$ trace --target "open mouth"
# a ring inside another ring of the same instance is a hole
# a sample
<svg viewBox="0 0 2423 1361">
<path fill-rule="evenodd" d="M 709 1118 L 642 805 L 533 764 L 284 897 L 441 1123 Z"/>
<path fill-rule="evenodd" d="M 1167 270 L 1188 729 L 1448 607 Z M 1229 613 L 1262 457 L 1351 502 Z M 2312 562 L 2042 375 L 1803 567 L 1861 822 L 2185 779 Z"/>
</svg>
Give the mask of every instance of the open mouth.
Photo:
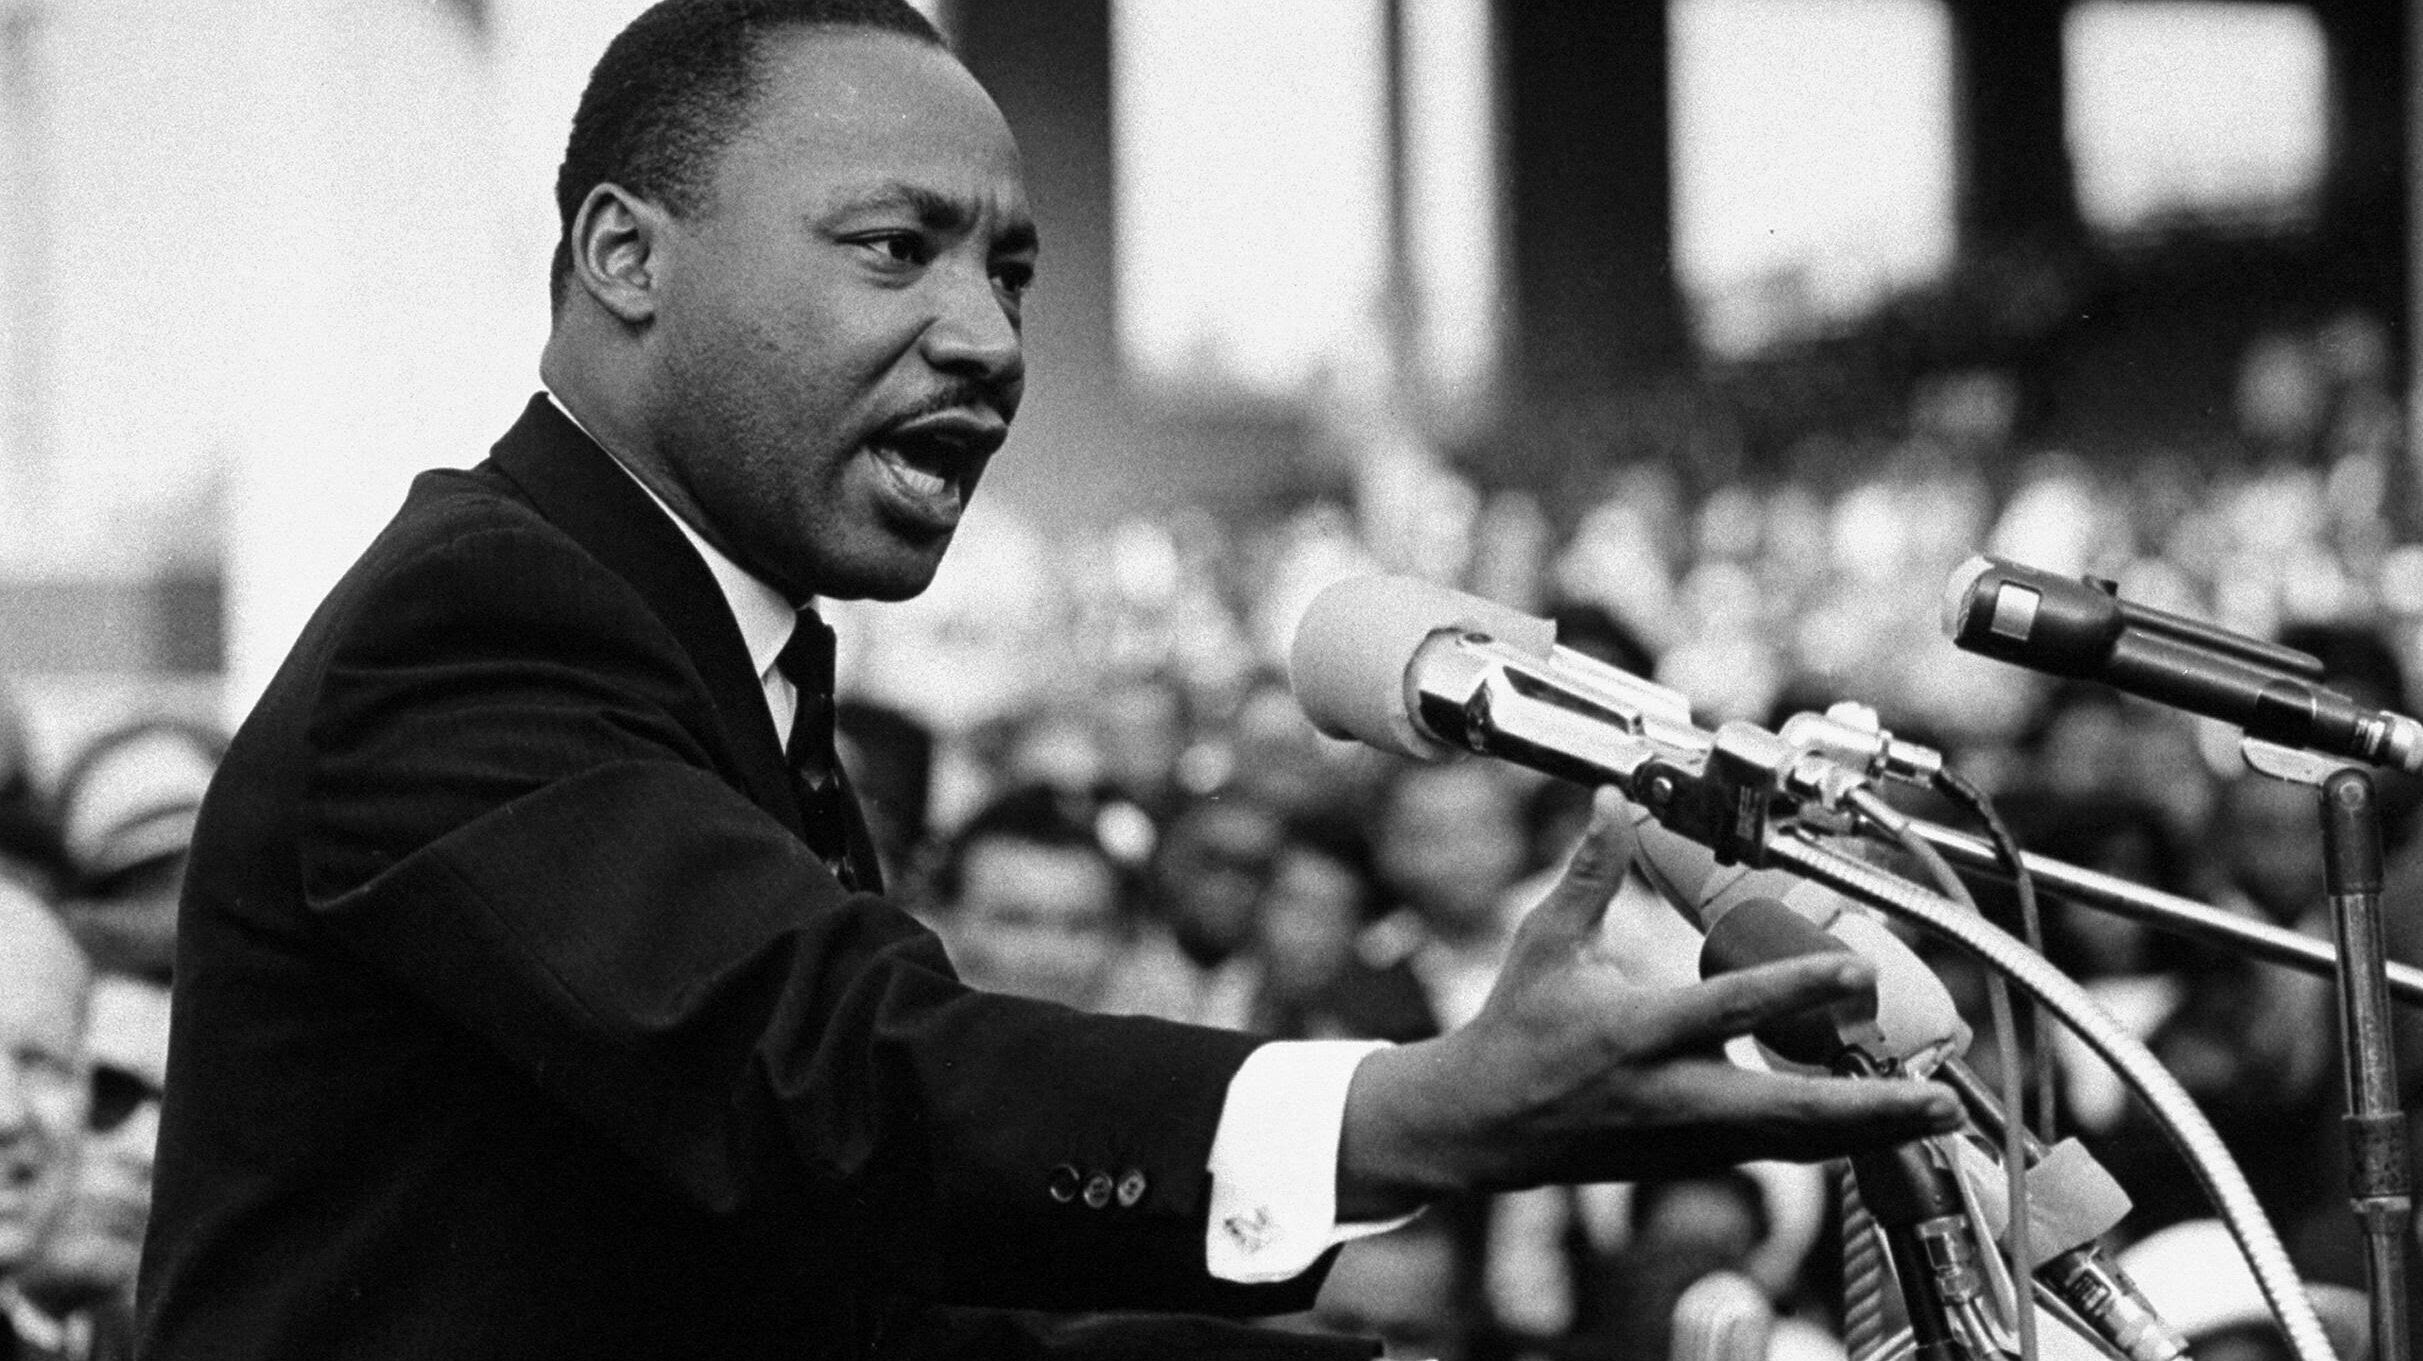
<svg viewBox="0 0 2423 1361">
<path fill-rule="evenodd" d="M 971 412 L 955 411 L 913 418 L 890 427 L 868 441 L 866 448 L 884 472 L 892 501 L 911 518 L 940 530 L 955 526 L 976 481 L 990 457 L 1007 436 L 1004 422 Z"/>
</svg>

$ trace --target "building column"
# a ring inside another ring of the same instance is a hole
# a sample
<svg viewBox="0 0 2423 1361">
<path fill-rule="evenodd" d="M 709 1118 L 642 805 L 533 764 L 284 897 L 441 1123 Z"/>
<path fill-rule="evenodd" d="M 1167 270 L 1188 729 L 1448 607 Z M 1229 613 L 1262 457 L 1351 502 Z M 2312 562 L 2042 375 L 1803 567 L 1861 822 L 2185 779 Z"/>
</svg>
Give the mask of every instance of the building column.
<svg viewBox="0 0 2423 1361">
<path fill-rule="evenodd" d="M 1505 105 L 1512 337 L 1511 386 L 1536 398 L 1603 388 L 1608 381 L 1671 369 L 1687 362 L 1689 347 L 1672 254 L 1673 170 L 1668 7 L 1662 3 L 1599 3 L 1595 0 L 1497 0 Z"/>
<path fill-rule="evenodd" d="M 2014 244 L 2061 246 L 2078 241 L 2081 230 L 2073 169 L 2066 140 L 2063 20 L 2068 0 L 1966 0 L 1951 7 L 1955 70 L 1955 129 L 1959 183 L 1956 198 L 1957 237 L 1964 254 Z"/>
<path fill-rule="evenodd" d="M 1105 507 L 1151 502 L 1150 477 L 1183 477 L 1144 450 L 1122 395 L 1116 302 L 1111 0 L 953 0 L 948 12 L 959 53 L 996 101 L 1020 141 L 1029 196 L 1042 244 L 1037 286 L 1027 308 L 1028 391 L 1008 453 L 988 475 L 986 490 L 1043 523 L 1082 523 Z"/>
</svg>

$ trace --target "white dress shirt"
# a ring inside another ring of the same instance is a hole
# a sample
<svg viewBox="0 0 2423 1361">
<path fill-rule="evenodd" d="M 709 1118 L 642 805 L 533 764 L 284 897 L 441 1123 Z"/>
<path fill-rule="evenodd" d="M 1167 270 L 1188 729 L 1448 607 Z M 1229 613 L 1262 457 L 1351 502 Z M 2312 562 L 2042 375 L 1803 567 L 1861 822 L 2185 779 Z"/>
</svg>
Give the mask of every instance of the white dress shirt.
<svg viewBox="0 0 2423 1361">
<path fill-rule="evenodd" d="M 1231 1080 L 1209 1156 L 1212 1190 L 1206 1245 L 1208 1271 L 1217 1279 L 1240 1283 L 1269 1283 L 1293 1279 L 1333 1245 L 1399 1226 L 1406 1218 L 1346 1225 L 1338 1222 L 1335 1193 L 1338 1151 L 1347 1092 L 1356 1065 L 1383 1041 L 1274 1041 L 1253 1051 Z M 797 622 L 797 613 L 783 595 L 717 551 L 617 457 L 617 461 L 699 553 L 729 606 L 760 679 L 778 746 L 787 742 L 796 704 L 796 689 L 774 664 Z M 550 391 L 555 407 L 587 433 L 588 428 Z"/>
</svg>

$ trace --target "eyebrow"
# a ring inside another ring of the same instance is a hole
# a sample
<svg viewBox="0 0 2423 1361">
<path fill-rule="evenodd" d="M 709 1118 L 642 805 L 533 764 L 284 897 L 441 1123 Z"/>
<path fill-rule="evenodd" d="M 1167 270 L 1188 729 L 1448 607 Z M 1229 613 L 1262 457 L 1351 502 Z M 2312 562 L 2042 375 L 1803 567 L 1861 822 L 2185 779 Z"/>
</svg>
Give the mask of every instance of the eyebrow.
<svg viewBox="0 0 2423 1361">
<path fill-rule="evenodd" d="M 902 209 L 914 215 L 922 225 L 938 230 L 958 231 L 967 229 L 978 214 L 968 201 L 921 185 L 893 181 L 851 196 L 841 205 L 840 213 Z M 1006 227 L 995 244 L 998 248 L 1014 251 L 1033 251 L 1039 243 L 1034 223 L 1022 217 Z"/>
</svg>

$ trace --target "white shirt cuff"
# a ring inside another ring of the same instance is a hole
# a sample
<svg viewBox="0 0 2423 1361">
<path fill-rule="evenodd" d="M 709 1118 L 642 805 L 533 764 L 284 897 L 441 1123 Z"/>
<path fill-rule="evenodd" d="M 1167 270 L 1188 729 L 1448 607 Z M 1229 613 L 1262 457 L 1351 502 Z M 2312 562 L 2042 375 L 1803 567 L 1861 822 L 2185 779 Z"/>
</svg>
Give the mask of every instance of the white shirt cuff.
<svg viewBox="0 0 2423 1361">
<path fill-rule="evenodd" d="M 1339 1224 L 1335 1213 L 1338 1157 L 1347 1093 L 1356 1065 L 1385 1041 L 1276 1041 L 1253 1051 L 1232 1078 L 1208 1160 L 1212 1186 L 1207 1244 L 1207 1269 L 1216 1279 L 1245 1284 L 1273 1283 L 1298 1277 L 1332 1246 L 1403 1225 L 1412 1215 L 1369 1223 Z"/>
</svg>

